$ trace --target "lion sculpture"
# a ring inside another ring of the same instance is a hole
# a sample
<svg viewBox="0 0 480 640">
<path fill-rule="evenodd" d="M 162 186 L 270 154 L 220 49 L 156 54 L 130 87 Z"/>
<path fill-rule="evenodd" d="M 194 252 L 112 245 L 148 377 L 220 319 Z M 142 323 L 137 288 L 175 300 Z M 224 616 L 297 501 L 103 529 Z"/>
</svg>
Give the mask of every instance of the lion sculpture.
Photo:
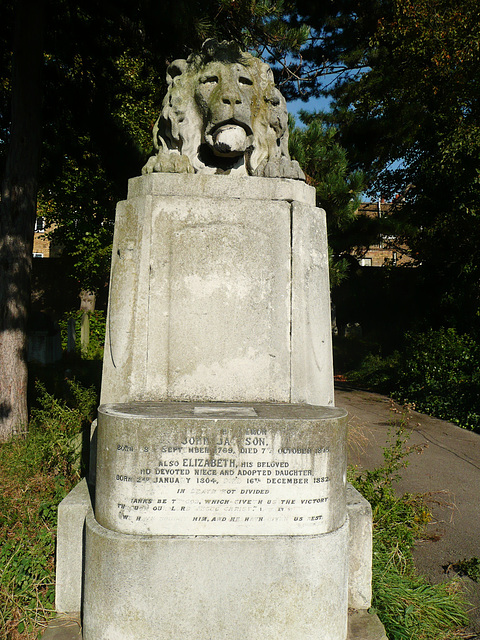
<svg viewBox="0 0 480 640">
<path fill-rule="evenodd" d="M 304 175 L 297 162 L 290 159 L 288 151 L 288 118 L 285 100 L 275 85 L 272 71 L 267 64 L 247 53 L 243 53 L 234 43 L 210 41 L 204 43 L 201 54 L 174 61 L 167 70 L 168 90 L 162 105 L 162 109 L 153 131 L 154 146 L 157 153 L 149 159 L 143 170 L 144 174 L 154 172 L 248 175 L 266 177 L 277 177 L 304 180 Z"/>
</svg>

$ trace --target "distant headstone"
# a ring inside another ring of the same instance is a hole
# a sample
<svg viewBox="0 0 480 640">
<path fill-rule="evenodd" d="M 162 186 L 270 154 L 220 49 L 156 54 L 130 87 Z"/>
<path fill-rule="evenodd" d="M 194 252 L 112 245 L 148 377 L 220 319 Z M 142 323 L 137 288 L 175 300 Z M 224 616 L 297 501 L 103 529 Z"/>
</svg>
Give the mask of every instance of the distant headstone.
<svg viewBox="0 0 480 640">
<path fill-rule="evenodd" d="M 76 341 L 76 321 L 74 317 L 68 318 L 67 329 L 67 352 L 75 351 Z"/>
<path fill-rule="evenodd" d="M 346 338 L 355 339 L 361 338 L 363 334 L 361 325 L 357 322 L 353 323 L 348 323 L 345 327 L 344 334 Z"/>
<path fill-rule="evenodd" d="M 85 353 L 88 349 L 90 337 L 90 320 L 89 313 L 83 312 L 81 317 L 80 340 L 82 353 Z"/>
</svg>

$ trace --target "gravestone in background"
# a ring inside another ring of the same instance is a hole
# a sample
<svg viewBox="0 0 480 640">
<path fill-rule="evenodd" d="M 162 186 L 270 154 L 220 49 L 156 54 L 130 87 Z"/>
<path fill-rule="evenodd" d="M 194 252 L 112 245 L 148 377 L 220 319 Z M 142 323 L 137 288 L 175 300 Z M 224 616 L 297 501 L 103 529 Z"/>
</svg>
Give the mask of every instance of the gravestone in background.
<svg viewBox="0 0 480 640">
<path fill-rule="evenodd" d="M 153 134 L 157 153 L 147 162 L 143 176 L 130 180 L 127 200 L 117 205 L 101 403 L 98 414 L 96 479 L 94 508 L 77 506 L 80 489 L 60 510 L 61 524 L 71 508 L 86 515 L 84 561 L 78 559 L 78 525 L 68 533 L 66 524 L 59 525 L 59 573 L 57 579 L 57 608 L 82 608 L 84 640 L 171 639 L 179 637 L 195 640 L 245 639 L 346 640 L 348 631 L 348 608 L 367 609 L 370 605 L 371 547 L 371 516 L 368 504 L 346 482 L 346 412 L 334 407 L 327 244 L 324 212 L 315 207 L 315 190 L 304 183 L 300 166 L 288 157 L 287 109 L 268 66 L 230 44 L 208 41 L 200 55 L 173 62 L 168 72 L 169 89 Z M 76 592 L 66 595 L 67 536 L 76 542 Z"/>
</svg>

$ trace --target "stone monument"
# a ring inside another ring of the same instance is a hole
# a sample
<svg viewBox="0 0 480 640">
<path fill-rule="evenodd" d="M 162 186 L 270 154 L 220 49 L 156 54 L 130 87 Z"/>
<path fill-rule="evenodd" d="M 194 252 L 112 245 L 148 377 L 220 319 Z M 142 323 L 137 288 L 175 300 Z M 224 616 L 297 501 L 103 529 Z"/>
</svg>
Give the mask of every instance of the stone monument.
<svg viewBox="0 0 480 640">
<path fill-rule="evenodd" d="M 366 611 L 370 605 L 371 553 L 371 517 L 368 503 L 346 483 L 346 412 L 334 407 L 327 241 L 324 212 L 315 206 L 315 190 L 305 184 L 302 170 L 288 155 L 287 109 L 268 65 L 228 43 L 206 42 L 200 54 L 172 63 L 167 72 L 168 90 L 154 132 L 155 155 L 145 164 L 143 176 L 130 180 L 127 200 L 117 206 L 101 399 L 96 436 L 97 457 L 93 509 L 83 484 L 60 505 L 56 607 L 61 611 L 82 610 L 83 640 L 251 639 L 340 640 L 374 637 L 348 633 L 349 608 Z"/>
</svg>

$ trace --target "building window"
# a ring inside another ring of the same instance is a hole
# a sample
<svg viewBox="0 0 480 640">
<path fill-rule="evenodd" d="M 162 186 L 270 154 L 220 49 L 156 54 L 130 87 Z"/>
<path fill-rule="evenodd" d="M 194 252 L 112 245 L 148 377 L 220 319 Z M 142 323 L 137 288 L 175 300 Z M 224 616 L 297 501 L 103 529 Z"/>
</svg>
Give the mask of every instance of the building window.
<svg viewBox="0 0 480 640">
<path fill-rule="evenodd" d="M 372 258 L 360 258 L 359 261 L 360 266 L 365 267 L 371 267 L 372 265 Z"/>
<path fill-rule="evenodd" d="M 35 232 L 39 233 L 40 232 L 45 232 L 45 221 L 44 217 L 37 217 L 35 223 Z"/>
</svg>

